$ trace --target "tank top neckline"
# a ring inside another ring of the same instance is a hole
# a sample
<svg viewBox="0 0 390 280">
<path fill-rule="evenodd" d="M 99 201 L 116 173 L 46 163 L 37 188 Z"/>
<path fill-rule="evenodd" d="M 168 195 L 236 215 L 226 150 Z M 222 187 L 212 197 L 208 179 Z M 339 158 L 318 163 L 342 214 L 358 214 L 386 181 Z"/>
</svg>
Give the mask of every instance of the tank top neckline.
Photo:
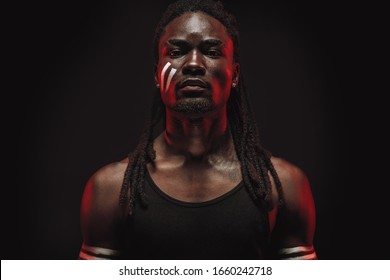
<svg viewBox="0 0 390 280">
<path fill-rule="evenodd" d="M 150 185 L 155 192 L 164 199 L 174 204 L 175 204 L 186 207 L 200 207 L 209 206 L 220 202 L 226 199 L 234 194 L 240 190 L 243 186 L 243 180 L 240 181 L 235 187 L 223 194 L 215 198 L 206 201 L 200 202 L 189 202 L 180 200 L 173 197 L 169 195 L 160 189 L 154 181 L 149 172 L 149 170 L 146 170 L 147 178 L 145 178 L 149 181 Z"/>
</svg>

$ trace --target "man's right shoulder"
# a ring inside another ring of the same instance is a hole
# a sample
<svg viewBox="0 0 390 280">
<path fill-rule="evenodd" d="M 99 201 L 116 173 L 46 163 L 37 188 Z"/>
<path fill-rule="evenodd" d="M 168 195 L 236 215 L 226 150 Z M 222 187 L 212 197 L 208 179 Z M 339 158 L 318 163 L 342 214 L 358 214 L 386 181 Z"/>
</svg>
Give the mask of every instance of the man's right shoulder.
<svg viewBox="0 0 390 280">
<path fill-rule="evenodd" d="M 116 239 L 118 227 L 123 219 L 123 210 L 119 203 L 120 193 L 124 175 L 127 165 L 127 161 L 123 161 L 109 164 L 97 170 L 89 179 L 85 187 L 82 199 L 80 213 L 81 221 L 84 243 L 89 246 L 108 248 L 116 248 Z"/>
<path fill-rule="evenodd" d="M 119 162 L 114 162 L 106 165 L 97 170 L 88 180 L 86 188 L 95 195 L 101 196 L 99 195 L 106 196 L 115 195 L 120 191 L 122 184 L 126 168 L 127 168 L 127 158 Z"/>
</svg>

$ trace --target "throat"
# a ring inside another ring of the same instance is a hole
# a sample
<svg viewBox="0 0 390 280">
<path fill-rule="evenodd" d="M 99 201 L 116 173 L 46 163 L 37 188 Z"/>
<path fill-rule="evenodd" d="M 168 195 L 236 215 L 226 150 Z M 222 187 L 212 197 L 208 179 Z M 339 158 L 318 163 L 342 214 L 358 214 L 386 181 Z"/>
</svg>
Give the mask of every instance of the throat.
<svg viewBox="0 0 390 280">
<path fill-rule="evenodd" d="M 184 156 L 188 161 L 201 162 L 207 162 L 210 157 L 214 157 L 215 154 L 225 153 L 221 150 L 227 151 L 227 146 L 232 146 L 232 140 L 229 131 L 226 131 L 222 134 L 206 134 L 198 129 L 193 129 L 188 135 L 178 134 L 173 133 L 165 130 L 164 136 L 167 147 L 173 154 L 180 154 Z"/>
<path fill-rule="evenodd" d="M 164 135 L 164 139 L 168 149 L 175 153 L 181 154 L 191 159 L 198 160 L 206 157 L 215 152 L 231 140 L 230 132 L 227 126 L 225 110 L 220 110 L 209 116 L 197 116 L 182 118 L 167 110 L 166 123 L 166 129 Z"/>
</svg>

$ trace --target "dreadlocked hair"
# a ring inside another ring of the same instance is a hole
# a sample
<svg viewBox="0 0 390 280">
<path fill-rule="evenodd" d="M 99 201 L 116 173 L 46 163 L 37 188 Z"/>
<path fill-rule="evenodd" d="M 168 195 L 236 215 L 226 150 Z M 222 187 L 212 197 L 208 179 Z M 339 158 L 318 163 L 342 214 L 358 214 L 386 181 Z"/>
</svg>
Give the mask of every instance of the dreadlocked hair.
<svg viewBox="0 0 390 280">
<path fill-rule="evenodd" d="M 244 184 L 252 198 L 255 202 L 269 210 L 274 207 L 272 200 L 271 175 L 275 183 L 279 198 L 278 204 L 282 205 L 283 197 L 281 182 L 271 161 L 271 153 L 261 145 L 254 115 L 250 105 L 242 74 L 240 74 L 240 81 L 237 88 L 233 88 L 227 105 L 227 110 L 229 125 L 237 155 L 240 162 Z M 129 214 L 133 213 L 135 204 L 138 199 L 143 207 L 147 206 L 148 202 L 144 189 L 144 181 L 147 165 L 155 160 L 156 154 L 153 148 L 154 131 L 161 120 L 165 127 L 165 108 L 158 89 L 154 97 L 150 114 L 135 150 L 128 155 L 128 164 L 126 169 L 119 200 L 121 205 L 125 205 Z M 220 1 L 206 0 L 178 0 L 168 6 L 156 27 L 154 42 L 154 55 L 156 63 L 159 58 L 159 41 L 167 25 L 174 19 L 187 12 L 203 12 L 218 20 L 225 26 L 227 33 L 232 39 L 234 47 L 233 59 L 239 63 L 239 34 L 236 18 L 226 11 Z"/>
<path fill-rule="evenodd" d="M 229 124 L 237 156 L 240 162 L 243 180 L 247 189 L 253 200 L 270 211 L 274 206 L 272 198 L 272 188 L 269 173 L 271 175 L 275 183 L 279 198 L 278 205 L 281 206 L 283 201 L 282 185 L 275 169 L 271 161 L 271 153 L 262 146 L 260 140 L 255 118 L 250 104 L 244 81 L 243 75 L 240 73 L 240 81 L 237 89 L 233 88 L 230 97 L 228 101 L 227 110 Z"/>
<path fill-rule="evenodd" d="M 160 122 L 162 120 L 165 127 L 165 108 L 162 102 L 160 94 L 157 89 L 152 103 L 150 115 L 145 125 L 136 148 L 128 156 L 128 164 L 125 173 L 121 189 L 119 201 L 121 205 L 125 205 L 128 209 L 129 214 L 133 213 L 135 202 L 138 197 L 142 206 L 146 207 L 148 204 L 147 198 L 144 191 L 144 181 L 146 169 L 146 165 L 149 163 L 153 163 L 156 157 L 156 153 L 153 147 L 153 143 L 154 129 Z"/>
</svg>

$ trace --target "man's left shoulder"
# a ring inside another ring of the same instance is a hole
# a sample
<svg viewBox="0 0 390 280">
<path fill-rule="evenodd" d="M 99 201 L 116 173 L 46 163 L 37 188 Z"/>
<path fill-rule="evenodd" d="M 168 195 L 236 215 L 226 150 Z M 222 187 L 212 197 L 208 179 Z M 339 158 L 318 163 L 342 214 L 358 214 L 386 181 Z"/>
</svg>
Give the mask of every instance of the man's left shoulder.
<svg viewBox="0 0 390 280">
<path fill-rule="evenodd" d="M 294 164 L 282 158 L 272 157 L 271 160 L 279 177 L 282 187 L 284 195 L 284 199 L 286 204 L 292 206 L 300 206 L 305 205 L 303 201 L 311 200 L 311 193 L 310 184 L 307 176 L 301 168 Z"/>
<path fill-rule="evenodd" d="M 309 180 L 302 169 L 288 161 L 280 158 L 271 158 L 272 162 L 277 172 L 282 186 L 283 199 L 282 206 L 277 211 L 277 217 L 275 226 L 273 229 L 273 248 L 276 258 L 281 259 L 315 259 L 317 258 L 313 245 L 316 215 L 315 214 L 315 206 L 310 187 Z"/>
</svg>

